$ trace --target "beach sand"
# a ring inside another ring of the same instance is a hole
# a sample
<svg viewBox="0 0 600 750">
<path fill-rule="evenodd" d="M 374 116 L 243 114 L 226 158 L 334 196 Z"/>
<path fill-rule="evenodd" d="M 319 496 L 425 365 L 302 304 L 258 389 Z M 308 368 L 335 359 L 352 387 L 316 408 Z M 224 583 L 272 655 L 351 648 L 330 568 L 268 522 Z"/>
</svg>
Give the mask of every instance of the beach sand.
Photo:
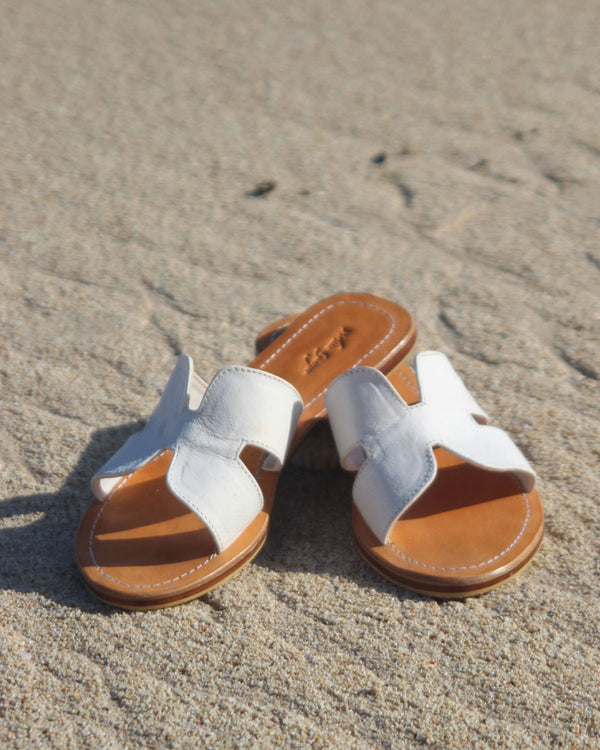
<svg viewBox="0 0 600 750">
<path fill-rule="evenodd" d="M 598 482 L 600 457 L 600 19 L 597 2 L 358 2 L 157 2 L 4 0 L 0 28 L 0 741 L 2 747 L 111 748 L 594 748 L 600 746 L 600 523 Z M 206 379 L 224 365 L 251 361 L 255 334 L 268 323 L 338 291 L 365 291 L 392 299 L 411 310 L 419 331 L 418 349 L 444 350 L 493 421 L 509 431 L 536 469 L 546 514 L 546 535 L 538 555 L 520 577 L 485 595 L 463 601 L 438 601 L 396 588 L 365 564 L 355 548 L 351 527 L 351 477 L 339 471 L 313 472 L 291 464 L 281 478 L 269 539 L 258 558 L 215 592 L 181 607 L 148 613 L 120 611 L 100 603 L 81 585 L 72 549 L 78 523 L 90 501 L 89 477 L 153 409 L 179 352 L 189 353 Z M 260 198 L 245 194 L 269 179 L 277 186 Z"/>
</svg>

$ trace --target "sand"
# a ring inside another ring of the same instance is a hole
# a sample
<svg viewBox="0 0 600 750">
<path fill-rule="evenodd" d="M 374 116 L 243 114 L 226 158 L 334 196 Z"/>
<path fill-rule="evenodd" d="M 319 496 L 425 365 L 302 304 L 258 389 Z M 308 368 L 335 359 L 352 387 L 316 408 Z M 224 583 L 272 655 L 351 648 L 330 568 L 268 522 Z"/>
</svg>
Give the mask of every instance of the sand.
<svg viewBox="0 0 600 750">
<path fill-rule="evenodd" d="M 599 380 L 600 376 L 600 18 L 596 1 L 411 3 L 406 0 L 320 2 L 96 1 L 4 1 L 0 29 L 0 743 L 3 747 L 110 748 L 591 748 L 600 746 Z M 444 350 L 493 421 L 508 430 L 537 470 L 547 518 L 545 539 L 535 561 L 519 578 L 477 599 L 443 602 L 403 591 L 379 577 L 356 552 L 350 522 L 350 477 L 337 471 L 317 473 L 291 465 L 282 477 L 268 543 L 258 559 L 212 594 L 184 606 L 150 613 L 128 613 L 100 604 L 82 586 L 74 563 L 72 539 L 91 495 L 89 477 L 153 409 L 179 351 L 189 353 L 205 378 L 224 365 L 250 361 L 256 332 L 276 318 L 338 291 L 366 291 L 392 299 L 411 309 L 419 329 L 419 348 Z M 260 198 L 245 195 L 265 180 L 277 185 Z"/>
</svg>

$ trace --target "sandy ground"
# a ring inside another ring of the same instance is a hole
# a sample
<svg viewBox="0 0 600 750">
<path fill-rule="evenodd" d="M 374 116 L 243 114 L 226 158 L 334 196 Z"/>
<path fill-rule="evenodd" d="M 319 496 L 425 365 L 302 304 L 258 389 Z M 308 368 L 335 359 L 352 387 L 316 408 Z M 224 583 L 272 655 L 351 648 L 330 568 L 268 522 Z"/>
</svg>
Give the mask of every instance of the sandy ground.
<svg viewBox="0 0 600 750">
<path fill-rule="evenodd" d="M 592 748 L 600 746 L 599 380 L 600 376 L 600 10 L 595 0 L 534 2 L 264 1 L 3 1 L 0 29 L 0 583 L 0 744 L 5 747 L 197 748 L 285 747 L 302 748 Z M 536 560 L 518 579 L 474 600 L 441 602 L 397 589 L 365 565 L 355 548 L 350 525 L 350 477 L 337 472 L 315 473 L 291 465 L 282 478 L 266 550 L 234 579 L 200 601 L 153 613 L 126 613 L 100 604 L 82 587 L 71 551 L 78 523 L 90 500 L 89 477 L 153 408 L 179 351 L 187 351 L 207 378 L 223 365 L 250 361 L 255 332 L 271 321 L 337 291 L 369 291 L 405 304 L 417 320 L 420 347 L 446 351 L 484 408 L 515 438 L 537 470 L 547 516 L 546 537 Z M 244 194 L 265 179 L 276 181 L 276 189 L 259 199 Z"/>
</svg>

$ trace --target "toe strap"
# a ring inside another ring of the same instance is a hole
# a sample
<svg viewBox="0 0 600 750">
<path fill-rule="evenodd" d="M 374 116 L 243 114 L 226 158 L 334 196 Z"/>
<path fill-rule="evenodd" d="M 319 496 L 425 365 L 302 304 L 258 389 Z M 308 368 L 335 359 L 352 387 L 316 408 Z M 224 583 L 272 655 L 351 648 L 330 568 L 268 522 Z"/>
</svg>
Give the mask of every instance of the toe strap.
<svg viewBox="0 0 600 750">
<path fill-rule="evenodd" d="M 518 477 L 525 491 L 530 491 L 535 483 L 535 474 L 521 452 L 506 433 L 485 423 L 488 419 L 455 372 L 446 356 L 438 352 L 425 352 L 417 356 L 415 366 L 421 401 L 409 407 L 384 375 L 372 368 L 357 368 L 342 375 L 332 383 L 325 399 L 335 440 L 344 468 L 358 471 L 353 490 L 354 500 L 363 517 L 381 543 L 385 543 L 395 522 L 423 493 L 436 477 L 437 469 L 433 448 L 442 447 L 470 463 L 494 471 L 512 472 Z"/>
<path fill-rule="evenodd" d="M 181 355 L 158 405 L 143 429 L 132 436 L 92 479 L 92 486 L 99 501 L 105 499 L 122 479 L 145 465 L 166 450 L 173 450 L 173 456 L 166 477 L 168 488 L 197 515 L 211 531 L 219 551 L 225 549 L 248 525 L 263 507 L 263 496 L 257 481 L 239 458 L 245 446 L 251 445 L 265 451 L 261 469 L 278 471 L 283 464 L 302 409 L 302 401 L 294 386 L 274 375 L 249 367 L 230 367 L 220 370 L 208 386 L 194 375 L 191 358 Z M 198 408 L 191 408 L 191 403 L 201 396 Z"/>
</svg>

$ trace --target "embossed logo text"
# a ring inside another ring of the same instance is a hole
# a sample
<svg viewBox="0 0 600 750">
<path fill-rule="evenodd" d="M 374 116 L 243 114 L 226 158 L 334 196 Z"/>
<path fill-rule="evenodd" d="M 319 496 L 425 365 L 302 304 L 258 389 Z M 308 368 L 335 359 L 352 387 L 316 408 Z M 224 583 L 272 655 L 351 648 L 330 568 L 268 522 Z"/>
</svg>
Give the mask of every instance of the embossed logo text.
<svg viewBox="0 0 600 750">
<path fill-rule="evenodd" d="M 304 356 L 304 364 L 305 362 L 304 374 L 308 374 L 322 363 L 333 355 L 336 351 L 345 348 L 346 340 L 352 332 L 352 329 L 342 325 L 336 332 L 333 337 L 326 342 L 323 346 L 316 347 Z"/>
</svg>

